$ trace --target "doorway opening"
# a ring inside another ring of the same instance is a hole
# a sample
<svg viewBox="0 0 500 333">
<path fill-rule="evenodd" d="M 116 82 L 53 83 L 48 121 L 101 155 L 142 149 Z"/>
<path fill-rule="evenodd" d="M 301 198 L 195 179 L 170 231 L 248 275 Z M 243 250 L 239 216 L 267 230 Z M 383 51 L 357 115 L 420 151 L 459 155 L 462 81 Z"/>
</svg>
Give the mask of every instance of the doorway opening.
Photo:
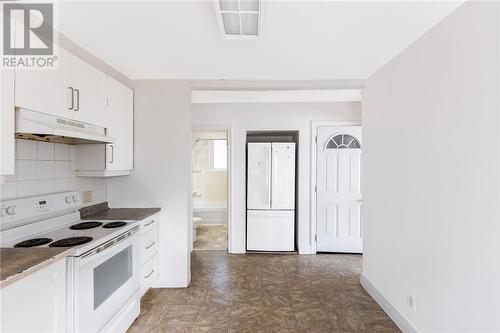
<svg viewBox="0 0 500 333">
<path fill-rule="evenodd" d="M 204 131 L 193 131 L 192 156 L 192 181 L 193 215 L 192 219 L 193 225 L 193 251 L 211 250 L 228 251 L 228 187 L 229 155 L 228 142 L 229 138 L 228 131 Z"/>
</svg>

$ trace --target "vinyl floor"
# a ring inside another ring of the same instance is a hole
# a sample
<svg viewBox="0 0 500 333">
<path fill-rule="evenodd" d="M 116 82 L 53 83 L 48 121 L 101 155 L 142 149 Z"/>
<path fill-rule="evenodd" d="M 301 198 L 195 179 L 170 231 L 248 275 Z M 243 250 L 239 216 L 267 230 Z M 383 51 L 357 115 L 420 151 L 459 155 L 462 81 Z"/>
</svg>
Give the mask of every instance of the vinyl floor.
<svg viewBox="0 0 500 333">
<path fill-rule="evenodd" d="M 324 254 L 316 255 L 282 255 L 262 254 L 230 255 L 223 251 L 195 251 L 192 255 L 192 280 L 188 288 L 180 289 L 150 289 L 142 299 L 140 315 L 131 327 L 128 332 L 302 332 L 312 333 L 317 332 L 341 333 L 350 332 L 400 332 L 392 321 L 363 289 L 359 282 L 362 264 L 362 257 L 358 255 Z"/>
<path fill-rule="evenodd" d="M 200 224 L 197 229 L 197 239 L 193 244 L 193 248 L 195 251 L 204 250 L 219 250 L 226 251 L 228 246 L 227 241 L 227 224 Z"/>
</svg>

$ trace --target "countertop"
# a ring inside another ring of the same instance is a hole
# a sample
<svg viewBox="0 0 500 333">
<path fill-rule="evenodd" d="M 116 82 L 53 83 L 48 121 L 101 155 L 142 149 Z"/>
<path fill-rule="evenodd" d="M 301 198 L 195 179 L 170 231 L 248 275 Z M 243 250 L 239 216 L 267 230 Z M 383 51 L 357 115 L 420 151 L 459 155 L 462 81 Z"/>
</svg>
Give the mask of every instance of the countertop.
<svg viewBox="0 0 500 333">
<path fill-rule="evenodd" d="M 109 208 L 107 202 L 106 203 L 98 204 L 93 206 L 82 208 L 80 211 L 82 221 L 83 220 L 142 220 L 150 216 L 155 214 L 161 210 L 160 208 Z"/>
<path fill-rule="evenodd" d="M 70 248 L 51 248 L 48 247 L 44 248 L 0 248 L 0 288 L 6 287 L 8 285 L 47 266 L 72 254 L 74 249 Z"/>
</svg>

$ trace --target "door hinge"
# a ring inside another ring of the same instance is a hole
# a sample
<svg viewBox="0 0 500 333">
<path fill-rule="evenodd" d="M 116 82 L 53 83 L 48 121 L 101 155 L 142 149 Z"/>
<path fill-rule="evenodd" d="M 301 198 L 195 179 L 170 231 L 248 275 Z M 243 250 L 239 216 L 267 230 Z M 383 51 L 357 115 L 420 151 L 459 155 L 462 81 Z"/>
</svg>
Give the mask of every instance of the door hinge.
<svg viewBox="0 0 500 333">
<path fill-rule="evenodd" d="M 315 242 L 317 242 L 317 235 L 315 235 L 314 238 Z"/>
<path fill-rule="evenodd" d="M 317 185 L 315 185 L 315 193 L 317 193 Z"/>
<path fill-rule="evenodd" d="M 317 143 L 317 135 L 315 138 L 315 143 Z"/>
</svg>

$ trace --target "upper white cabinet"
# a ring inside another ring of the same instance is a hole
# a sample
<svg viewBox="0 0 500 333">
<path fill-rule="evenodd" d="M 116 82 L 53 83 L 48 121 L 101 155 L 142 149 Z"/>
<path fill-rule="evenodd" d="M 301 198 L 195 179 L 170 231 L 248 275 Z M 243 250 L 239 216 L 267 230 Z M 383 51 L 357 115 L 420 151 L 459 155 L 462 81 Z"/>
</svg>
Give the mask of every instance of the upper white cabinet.
<svg viewBox="0 0 500 333">
<path fill-rule="evenodd" d="M 59 49 L 59 65 L 57 70 L 20 70 L 16 71 L 15 86 L 15 106 L 54 115 L 69 118 L 70 116 L 66 101 L 66 89 L 64 69 L 63 65 L 67 54 L 63 49 Z M 68 104 L 72 103 L 68 100 Z"/>
<path fill-rule="evenodd" d="M 106 126 L 108 130 L 108 135 L 114 139 L 114 143 L 105 145 L 101 144 L 89 144 L 77 145 L 76 150 L 76 163 L 77 175 L 81 177 L 104 177 L 128 175 L 133 168 L 133 117 L 133 90 L 129 88 L 113 78 L 107 77 L 107 107 L 105 112 Z"/>
<path fill-rule="evenodd" d="M 105 74 L 76 56 L 67 51 L 63 60 L 64 78 L 67 100 L 69 100 L 67 107 L 71 115 L 69 118 L 101 126 L 104 125 L 106 120 L 104 116 L 106 109 L 106 84 L 107 76 Z"/>
<path fill-rule="evenodd" d="M 103 127 L 107 129 L 107 135 L 115 140 L 113 144 L 81 144 L 76 146 L 76 170 L 78 175 L 84 177 L 96 177 L 126 175 L 133 169 L 133 90 L 102 72 L 69 51 L 59 48 L 58 63 L 58 68 L 54 70 L 19 70 L 15 72 L 15 79 L 11 77 L 10 100 L 11 113 L 2 113 L 2 134 L 10 140 L 2 140 L 2 153 L 8 155 L 6 159 L 2 156 L 2 166 L 0 175 L 14 173 L 14 106 Z M 9 90 L 2 88 L 2 95 L 9 94 Z M 2 104 L 6 104 L 8 100 L 2 98 Z M 8 80 L 2 74 L 2 82 Z"/>
<path fill-rule="evenodd" d="M 106 86 L 107 76 L 103 73 L 73 54 L 59 47 L 58 66 L 57 70 L 22 70 L 16 71 L 15 88 L 15 106 L 57 116 L 76 120 L 100 126 L 105 126 L 106 98 Z"/>
<path fill-rule="evenodd" d="M 15 152 L 14 129 L 15 124 L 14 103 L 14 76 L 15 74 L 13 70 L 1 70 L 0 73 L 0 175 L 5 175 L 14 174 L 15 170 Z"/>
<path fill-rule="evenodd" d="M 131 170 L 133 167 L 133 91 L 129 88 L 111 77 L 108 77 L 108 106 L 107 110 L 109 122 L 109 135 L 115 139 L 115 143 L 108 145 L 106 164 L 108 170 Z"/>
</svg>

